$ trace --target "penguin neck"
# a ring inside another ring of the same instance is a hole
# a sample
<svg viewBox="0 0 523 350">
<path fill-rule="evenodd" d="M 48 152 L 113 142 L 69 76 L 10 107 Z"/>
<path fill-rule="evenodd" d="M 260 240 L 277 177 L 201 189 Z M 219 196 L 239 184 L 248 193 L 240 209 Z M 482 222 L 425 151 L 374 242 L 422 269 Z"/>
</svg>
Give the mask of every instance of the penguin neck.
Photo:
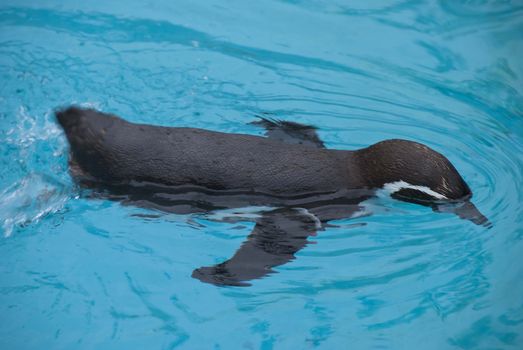
<svg viewBox="0 0 523 350">
<path fill-rule="evenodd" d="M 350 167 L 358 170 L 359 180 L 366 188 L 382 188 L 387 184 L 395 183 L 401 181 L 410 182 L 410 174 L 399 167 L 397 162 L 383 154 L 376 154 L 372 152 L 368 152 L 368 148 L 351 152 L 350 159 Z"/>
<path fill-rule="evenodd" d="M 366 173 L 362 167 L 358 155 L 358 151 L 342 150 L 328 150 L 331 152 L 338 158 L 338 162 L 342 167 L 341 171 L 344 175 L 346 187 L 350 190 L 359 189 L 370 189 L 374 187 L 373 183 L 369 183 L 369 182 L 366 178 Z"/>
</svg>

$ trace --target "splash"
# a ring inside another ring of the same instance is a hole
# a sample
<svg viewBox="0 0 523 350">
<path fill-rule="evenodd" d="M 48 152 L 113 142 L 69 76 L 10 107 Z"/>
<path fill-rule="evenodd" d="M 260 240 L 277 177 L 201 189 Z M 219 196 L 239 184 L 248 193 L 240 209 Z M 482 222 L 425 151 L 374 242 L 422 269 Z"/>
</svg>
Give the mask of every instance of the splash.
<svg viewBox="0 0 523 350">
<path fill-rule="evenodd" d="M 44 117 L 40 119 L 30 114 L 24 106 L 20 106 L 17 114 L 18 122 L 15 128 L 13 128 L 7 132 L 6 142 L 17 146 L 23 150 L 28 148 L 39 141 L 46 141 L 56 139 L 61 134 L 61 130 L 51 118 L 52 111 L 49 111 Z"/>
<path fill-rule="evenodd" d="M 55 213 L 62 209 L 69 197 L 68 193 L 70 193 L 66 185 L 48 175 L 32 173 L 23 178 L 9 187 L 0 194 L 0 223 L 4 237 L 10 237 L 17 226 L 25 226 L 39 221 L 48 214 Z"/>
</svg>

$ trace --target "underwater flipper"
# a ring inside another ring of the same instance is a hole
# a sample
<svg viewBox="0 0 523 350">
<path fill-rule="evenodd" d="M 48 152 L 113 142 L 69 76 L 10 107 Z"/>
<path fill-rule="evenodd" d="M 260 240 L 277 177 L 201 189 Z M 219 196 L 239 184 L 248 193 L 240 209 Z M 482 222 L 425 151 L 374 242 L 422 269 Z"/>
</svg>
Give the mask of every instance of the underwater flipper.
<svg viewBox="0 0 523 350">
<path fill-rule="evenodd" d="M 266 129 L 265 135 L 269 138 L 278 140 L 288 144 L 300 144 L 317 148 L 325 148 L 325 145 L 316 132 L 317 128 L 311 125 L 300 124 L 295 122 L 285 121 L 267 117 L 257 116 L 260 119 L 249 124 L 260 126 Z"/>
<path fill-rule="evenodd" d="M 256 222 L 254 229 L 243 244 L 230 259 L 214 266 L 202 267 L 195 270 L 191 276 L 204 282 L 217 285 L 240 286 L 250 286 L 248 281 L 263 277 L 274 272 L 272 268 L 286 263 L 294 259 L 294 254 L 308 244 L 307 238 L 315 234 L 317 230 L 321 229 L 321 223 L 316 217 L 304 209 L 293 209 L 283 208 L 264 213 Z"/>
</svg>

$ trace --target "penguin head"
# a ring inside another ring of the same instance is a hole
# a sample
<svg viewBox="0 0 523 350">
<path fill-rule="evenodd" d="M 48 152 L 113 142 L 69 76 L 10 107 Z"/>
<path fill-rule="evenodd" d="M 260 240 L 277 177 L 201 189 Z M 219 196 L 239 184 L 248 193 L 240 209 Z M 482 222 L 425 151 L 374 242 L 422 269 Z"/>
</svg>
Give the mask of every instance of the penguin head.
<svg viewBox="0 0 523 350">
<path fill-rule="evenodd" d="M 452 164 L 446 157 L 434 150 L 420 143 L 404 140 L 394 139 L 380 142 L 358 151 L 356 157 L 361 174 L 369 187 L 376 188 L 383 188 L 389 191 L 392 197 L 396 199 L 432 207 L 434 211 L 453 212 L 460 217 L 482 225 L 490 224 L 487 219 L 470 201 L 472 194 L 470 188 Z"/>
</svg>

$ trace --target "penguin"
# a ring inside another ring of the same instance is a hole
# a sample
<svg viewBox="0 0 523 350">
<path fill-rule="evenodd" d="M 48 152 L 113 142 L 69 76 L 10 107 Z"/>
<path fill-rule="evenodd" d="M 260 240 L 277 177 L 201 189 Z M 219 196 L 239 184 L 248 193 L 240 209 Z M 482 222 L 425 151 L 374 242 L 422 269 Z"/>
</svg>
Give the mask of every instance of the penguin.
<svg viewBox="0 0 523 350">
<path fill-rule="evenodd" d="M 80 186 L 92 189 L 110 199 L 167 212 L 180 213 L 206 213 L 218 210 L 255 206 L 264 207 L 256 218 L 254 228 L 246 240 L 231 258 L 217 265 L 195 269 L 192 276 L 204 282 L 222 286 L 248 286 L 254 280 L 274 272 L 273 268 L 294 260 L 296 252 L 306 246 L 308 237 L 326 228 L 329 221 L 355 216 L 363 210 L 361 203 L 377 195 L 378 191 L 385 190 L 395 199 L 427 206 L 438 212 L 451 212 L 478 225 L 490 227 L 492 223 L 471 203 L 472 191 L 452 164 L 446 157 L 425 145 L 413 141 L 398 139 L 385 140 L 357 150 L 327 149 L 317 133 L 317 127 L 260 116 L 253 124 L 265 128 L 264 136 L 220 132 L 188 127 L 170 127 L 131 123 L 117 116 L 89 109 L 72 106 L 56 111 L 55 115 L 67 138 L 70 148 L 69 165 L 71 174 Z"/>
</svg>

